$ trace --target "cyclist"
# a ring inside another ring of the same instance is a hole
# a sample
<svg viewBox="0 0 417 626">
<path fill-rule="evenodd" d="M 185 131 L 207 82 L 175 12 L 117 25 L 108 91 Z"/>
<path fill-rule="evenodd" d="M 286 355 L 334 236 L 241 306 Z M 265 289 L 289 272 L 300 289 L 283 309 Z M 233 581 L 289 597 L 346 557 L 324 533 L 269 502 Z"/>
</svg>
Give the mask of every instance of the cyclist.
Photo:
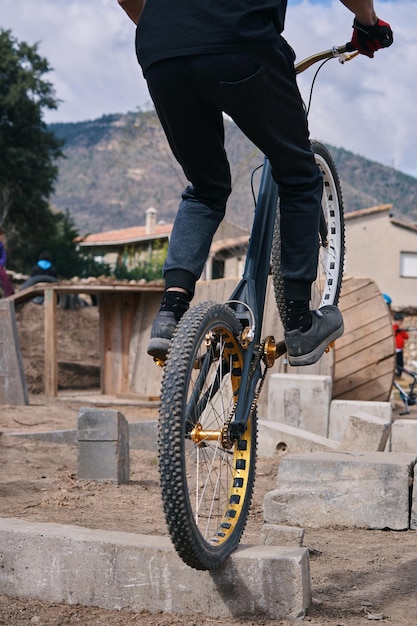
<svg viewBox="0 0 417 626">
<path fill-rule="evenodd" d="M 155 357 L 164 358 L 177 323 L 188 307 L 207 258 L 214 233 L 224 217 L 227 199 L 231 192 L 230 170 L 224 147 L 223 112 L 227 113 L 247 136 L 269 159 L 280 193 L 282 268 L 286 309 L 285 338 L 290 365 L 305 365 L 317 362 L 328 344 L 343 333 L 343 318 L 336 306 L 326 306 L 317 311 L 309 311 L 311 285 L 316 278 L 318 255 L 318 226 L 322 195 L 322 178 L 311 151 L 305 110 L 297 87 L 294 68 L 295 54 L 283 37 L 286 0 L 143 0 L 117 0 L 136 25 L 136 52 L 158 115 L 172 150 L 190 183 L 184 191 L 175 220 L 164 269 L 165 289 L 159 313 L 153 323 L 148 353 Z M 354 14 L 352 44 L 359 52 L 372 58 L 375 51 L 393 42 L 391 27 L 377 17 L 372 0 L 341 0 Z"/>
</svg>

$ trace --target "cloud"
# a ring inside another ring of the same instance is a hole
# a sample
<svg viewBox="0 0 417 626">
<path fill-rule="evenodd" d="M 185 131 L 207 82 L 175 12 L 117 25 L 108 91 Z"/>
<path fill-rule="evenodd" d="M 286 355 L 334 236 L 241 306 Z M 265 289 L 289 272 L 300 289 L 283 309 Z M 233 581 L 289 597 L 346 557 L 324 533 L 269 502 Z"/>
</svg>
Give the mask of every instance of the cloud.
<svg viewBox="0 0 417 626">
<path fill-rule="evenodd" d="M 49 77 L 55 86 L 57 97 L 63 101 L 58 110 L 45 115 L 46 121 L 76 121 L 96 118 L 106 113 L 118 113 L 146 106 L 150 98 L 134 53 L 134 26 L 120 8 L 116 0 L 40 0 L 30 3 L 25 0 L 0 0 L 0 26 L 11 29 L 16 38 L 30 43 L 39 42 L 39 53 L 46 57 L 54 70 Z M 379 16 L 393 25 L 396 43 L 390 49 L 377 53 L 373 61 L 363 56 L 342 66 L 336 61 L 329 62 L 321 70 L 315 85 L 309 119 L 312 136 L 334 145 L 340 146 L 371 159 L 417 176 L 417 129 L 415 109 L 417 98 L 417 42 L 413 28 L 416 4 L 415 0 L 374 0 Z M 287 15 L 285 36 L 296 51 L 298 60 L 315 52 L 348 41 L 351 36 L 352 14 L 337 0 L 290 0 Z M 303 97 L 307 100 L 315 70 L 311 69 L 298 78 Z"/>
<path fill-rule="evenodd" d="M 0 27 L 9 28 L 16 38 L 31 43 L 39 42 L 39 53 L 47 58 L 54 71 L 48 77 L 54 84 L 57 96 L 62 102 L 57 112 L 47 112 L 45 118 L 47 122 L 60 121 L 68 122 L 98 118 L 104 113 L 117 113 L 132 110 L 149 101 L 149 94 L 135 56 L 134 45 L 135 27 L 120 8 L 116 0 L 96 0 L 89 2 L 82 0 L 39 0 L 29 3 L 25 0 L 1 0 L 0 15 Z"/>
<path fill-rule="evenodd" d="M 417 44 L 412 26 L 416 5 L 415 0 L 375 2 L 379 16 L 392 25 L 394 32 L 394 45 L 389 49 L 378 52 L 372 60 L 361 56 L 342 66 L 337 61 L 326 64 L 320 72 L 314 89 L 312 106 L 309 118 L 312 135 L 334 145 L 346 148 L 373 160 L 417 176 L 417 130 L 415 108 L 417 91 Z M 330 5 L 313 3 L 304 0 L 299 3 L 292 3 L 287 11 L 286 37 L 296 50 L 299 59 L 323 48 L 344 43 L 351 38 L 351 15 L 339 1 L 333 0 Z M 303 96 L 307 100 L 314 70 L 310 69 L 298 79 Z"/>
</svg>

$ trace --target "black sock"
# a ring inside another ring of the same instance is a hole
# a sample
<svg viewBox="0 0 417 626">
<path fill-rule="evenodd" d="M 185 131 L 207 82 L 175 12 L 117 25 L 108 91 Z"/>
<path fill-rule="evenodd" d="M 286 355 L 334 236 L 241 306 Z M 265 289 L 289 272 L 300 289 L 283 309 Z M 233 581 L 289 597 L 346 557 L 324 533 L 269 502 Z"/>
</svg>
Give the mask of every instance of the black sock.
<svg viewBox="0 0 417 626">
<path fill-rule="evenodd" d="M 309 301 L 295 300 L 289 300 L 285 300 L 286 309 L 285 330 L 289 331 L 298 329 L 304 332 L 311 328 L 312 322 L 309 307 Z"/>
<path fill-rule="evenodd" d="M 169 311 L 174 313 L 177 323 L 183 315 L 188 309 L 191 298 L 190 294 L 177 291 L 171 290 L 164 292 L 163 299 L 160 307 L 160 311 Z"/>
</svg>

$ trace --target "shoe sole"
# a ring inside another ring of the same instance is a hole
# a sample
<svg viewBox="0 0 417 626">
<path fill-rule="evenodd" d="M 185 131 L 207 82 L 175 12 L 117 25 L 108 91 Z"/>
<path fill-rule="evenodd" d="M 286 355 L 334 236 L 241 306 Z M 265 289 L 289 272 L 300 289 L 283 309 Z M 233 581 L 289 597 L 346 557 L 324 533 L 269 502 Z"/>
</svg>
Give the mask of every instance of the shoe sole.
<svg viewBox="0 0 417 626">
<path fill-rule="evenodd" d="M 157 359 L 165 360 L 167 355 L 168 350 L 170 345 L 170 340 L 166 339 L 158 338 L 153 338 L 155 339 L 150 339 L 148 344 L 147 353 L 154 358 Z"/>
<path fill-rule="evenodd" d="M 291 366 L 300 366 L 311 365 L 317 362 L 321 357 L 325 351 L 328 345 L 343 335 L 344 329 L 343 323 L 342 326 L 337 329 L 329 336 L 318 345 L 314 350 L 309 353 L 303 355 L 297 356 L 292 356 L 288 354 L 288 361 Z"/>
</svg>

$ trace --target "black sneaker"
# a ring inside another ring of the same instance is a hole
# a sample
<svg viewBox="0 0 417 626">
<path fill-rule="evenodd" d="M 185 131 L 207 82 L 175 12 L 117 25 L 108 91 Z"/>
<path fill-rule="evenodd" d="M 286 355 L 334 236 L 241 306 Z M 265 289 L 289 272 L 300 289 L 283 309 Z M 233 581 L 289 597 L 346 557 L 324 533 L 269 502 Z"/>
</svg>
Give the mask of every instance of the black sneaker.
<svg viewBox="0 0 417 626">
<path fill-rule="evenodd" d="M 326 349 L 329 344 L 341 336 L 344 331 L 343 317 L 338 308 L 333 305 L 328 305 L 316 310 L 311 311 L 312 325 L 308 331 L 303 332 L 299 330 L 285 331 L 284 336 L 287 350 L 289 365 L 296 366 L 311 365 L 318 361 Z"/>
<path fill-rule="evenodd" d="M 177 324 L 175 314 L 171 311 L 160 311 L 154 321 L 152 325 L 150 340 L 149 340 L 147 352 L 156 359 L 165 360 L 168 349 Z"/>
</svg>

